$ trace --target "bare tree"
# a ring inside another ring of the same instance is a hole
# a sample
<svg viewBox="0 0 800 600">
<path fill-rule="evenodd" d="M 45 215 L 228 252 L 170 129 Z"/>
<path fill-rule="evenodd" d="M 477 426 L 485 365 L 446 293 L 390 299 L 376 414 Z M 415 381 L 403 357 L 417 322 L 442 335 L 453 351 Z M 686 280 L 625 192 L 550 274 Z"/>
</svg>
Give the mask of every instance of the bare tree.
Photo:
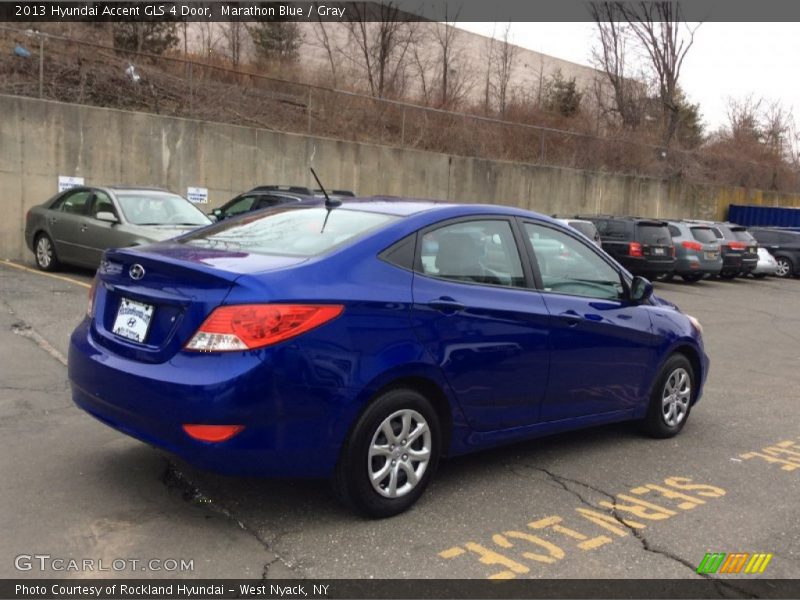
<svg viewBox="0 0 800 600">
<path fill-rule="evenodd" d="M 412 28 L 411 37 L 410 70 L 412 75 L 418 86 L 417 92 L 422 102 L 429 105 L 432 101 L 432 97 L 433 91 L 430 76 L 434 69 L 433 60 L 429 51 L 429 48 L 432 41 L 430 26 L 422 26 Z"/>
<path fill-rule="evenodd" d="M 504 118 L 509 98 L 509 87 L 512 71 L 518 48 L 509 42 L 510 30 L 510 23 L 507 24 L 503 34 L 502 40 L 499 44 L 499 49 L 495 56 L 495 65 L 496 93 L 499 112 L 501 117 Z"/>
<path fill-rule="evenodd" d="M 625 128 L 632 129 L 638 128 L 643 118 L 642 105 L 644 86 L 641 82 L 636 81 L 627 62 L 630 37 L 628 29 L 624 23 L 620 22 L 624 18 L 620 7 L 616 2 L 590 3 L 589 8 L 598 29 L 599 39 L 599 46 L 595 46 L 592 51 L 593 61 L 597 67 L 605 73 L 613 96 L 612 107 L 608 106 L 605 86 L 601 85 L 596 86 L 597 103 L 601 109 L 616 114 Z"/>
<path fill-rule="evenodd" d="M 249 34 L 245 23 L 240 21 L 223 22 L 221 25 L 222 37 L 224 41 L 228 56 L 233 66 L 236 67 L 240 64 Z"/>
<path fill-rule="evenodd" d="M 407 54 L 411 41 L 408 24 L 401 20 L 399 8 L 390 1 L 384 4 L 372 5 L 365 3 L 354 3 L 347 13 L 348 19 L 347 26 L 351 42 L 357 51 L 347 54 L 351 61 L 366 79 L 370 93 L 374 96 L 383 97 L 389 94 L 398 95 L 402 93 L 404 85 L 404 71 L 407 65 Z M 381 18 L 376 23 L 376 17 Z"/>
<path fill-rule="evenodd" d="M 484 98 L 483 102 L 484 114 L 488 115 L 490 113 L 491 103 L 490 103 L 492 88 L 493 62 L 494 48 L 496 43 L 495 36 L 495 30 L 493 27 L 492 35 L 485 40 L 486 68 L 484 82 Z"/>
<path fill-rule="evenodd" d="M 656 2 L 642 2 L 635 4 L 617 3 L 633 34 L 637 38 L 649 61 L 649 65 L 655 75 L 655 79 L 665 120 L 665 125 L 662 137 L 662 144 L 667 147 L 675 135 L 680 119 L 680 106 L 677 101 L 679 93 L 678 83 L 683 62 L 694 41 L 694 35 L 699 25 L 692 28 L 682 22 L 680 4 L 672 1 L 658 1 Z"/>
<path fill-rule="evenodd" d="M 442 108 L 453 108 L 462 100 L 469 90 L 470 78 L 469 74 L 471 70 L 464 60 L 461 47 L 458 42 L 460 30 L 455 25 L 458 17 L 457 13 L 452 21 L 448 20 L 447 8 L 445 4 L 445 22 L 432 25 L 435 27 L 434 39 L 438 52 L 436 75 L 437 85 L 438 105 Z"/>
<path fill-rule="evenodd" d="M 333 87 L 336 87 L 338 82 L 337 73 L 337 63 L 334 57 L 336 52 L 324 23 L 321 19 L 318 18 L 317 26 L 313 29 L 316 40 L 324 49 L 330 66 L 332 82 Z"/>
</svg>

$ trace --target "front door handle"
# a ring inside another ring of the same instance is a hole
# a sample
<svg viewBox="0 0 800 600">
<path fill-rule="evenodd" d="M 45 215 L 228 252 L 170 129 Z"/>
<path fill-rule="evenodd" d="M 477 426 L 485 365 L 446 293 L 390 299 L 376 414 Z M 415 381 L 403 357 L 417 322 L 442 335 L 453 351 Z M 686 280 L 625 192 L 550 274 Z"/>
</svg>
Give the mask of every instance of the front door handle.
<svg viewBox="0 0 800 600">
<path fill-rule="evenodd" d="M 572 327 L 576 326 L 580 323 L 581 319 L 579 314 L 573 310 L 569 310 L 558 315 L 564 321 L 567 326 Z"/>
<path fill-rule="evenodd" d="M 86 224 L 82 224 L 80 228 L 81 232 L 85 232 L 88 228 L 88 225 Z"/>
<path fill-rule="evenodd" d="M 434 309 L 447 314 L 452 314 L 460 311 L 464 309 L 465 305 L 448 296 L 444 296 L 430 301 L 428 304 Z"/>
</svg>

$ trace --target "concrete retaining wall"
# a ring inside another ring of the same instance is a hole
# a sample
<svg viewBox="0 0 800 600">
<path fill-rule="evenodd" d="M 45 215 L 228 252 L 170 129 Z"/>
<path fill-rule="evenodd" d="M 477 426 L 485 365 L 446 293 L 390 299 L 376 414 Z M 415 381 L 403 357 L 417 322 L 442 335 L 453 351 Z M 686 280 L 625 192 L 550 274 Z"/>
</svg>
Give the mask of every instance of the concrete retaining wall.
<svg viewBox="0 0 800 600">
<path fill-rule="evenodd" d="M 276 183 L 315 186 L 307 167 L 313 152 L 313 165 L 327 188 L 354 189 L 361 195 L 386 194 L 474 202 L 513 204 L 548 214 L 600 213 L 674 217 L 724 218 L 728 203 L 800 206 L 800 195 L 785 195 L 733 187 L 711 186 L 455 156 L 369 144 L 347 142 L 208 122 L 0 95 L 0 258 L 18 259 L 28 255 L 23 236 L 25 211 L 56 193 L 58 175 L 84 177 L 86 184 L 127 184 L 165 187 L 185 195 L 187 186 L 209 188 L 209 210 L 254 185 Z"/>
</svg>

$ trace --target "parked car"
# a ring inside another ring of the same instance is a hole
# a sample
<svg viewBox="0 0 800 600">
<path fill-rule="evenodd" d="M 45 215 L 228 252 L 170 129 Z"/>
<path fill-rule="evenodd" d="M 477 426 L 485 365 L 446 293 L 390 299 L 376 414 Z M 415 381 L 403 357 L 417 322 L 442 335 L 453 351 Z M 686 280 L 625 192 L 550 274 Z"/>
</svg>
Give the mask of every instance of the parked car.
<svg viewBox="0 0 800 600">
<path fill-rule="evenodd" d="M 109 248 L 136 246 L 175 237 L 192 229 L 210 224 L 211 220 L 193 204 L 181 196 L 162 189 L 133 187 L 82 187 L 72 188 L 56 195 L 44 203 L 29 210 L 26 216 L 25 235 L 26 244 L 33 253 L 37 267 L 45 271 L 56 271 L 63 262 L 95 269 L 100 262 L 103 251 Z"/>
<path fill-rule="evenodd" d="M 369 516 L 386 517 L 408 509 L 422 494 L 443 455 L 457 455 L 503 443 L 604 423 L 637 419 L 653 437 L 672 437 L 682 429 L 700 396 L 709 366 L 698 321 L 655 296 L 648 280 L 633 276 L 579 233 L 537 213 L 494 205 L 455 205 L 418 201 L 398 202 L 378 198 L 327 210 L 324 206 L 261 212 L 246 219 L 230 219 L 166 243 L 108 251 L 96 277 L 85 318 L 71 336 L 68 371 L 75 403 L 107 425 L 180 456 L 197 466 L 234 474 L 294 477 L 331 477 L 337 497 Z M 547 258 L 555 248 L 569 251 L 569 268 Z"/>
<path fill-rule="evenodd" d="M 582 219 L 557 219 L 556 220 L 561 223 L 569 226 L 575 229 L 584 235 L 599 247 L 602 247 L 601 239 L 597 229 L 594 224 L 590 221 Z"/>
<path fill-rule="evenodd" d="M 755 269 L 758 261 L 757 242 L 747 231 L 745 227 L 735 224 L 723 222 L 703 221 L 691 221 L 691 223 L 708 225 L 719 241 L 723 260 L 723 266 L 719 276 L 725 279 L 732 279 L 738 276 L 747 275 Z"/>
<path fill-rule="evenodd" d="M 239 195 L 229 201 L 222 206 L 213 210 L 211 214 L 218 220 L 222 220 L 252 211 L 284 205 L 303 204 L 317 205 L 325 201 L 314 197 L 279 191 L 268 191 L 256 189 Z"/>
<path fill-rule="evenodd" d="M 766 248 L 759 246 L 757 250 L 758 254 L 758 262 L 756 268 L 750 273 L 754 278 L 761 279 L 765 278 L 768 275 L 775 275 L 778 270 L 779 264 Z"/>
<path fill-rule="evenodd" d="M 667 225 L 675 247 L 676 260 L 675 271 L 685 281 L 691 283 L 697 282 L 707 276 L 716 276 L 721 272 L 723 264 L 719 243 L 711 228 L 705 225 L 694 224 L 681 221 L 670 220 Z M 669 279 L 673 278 L 671 274 L 666 276 Z"/>
<path fill-rule="evenodd" d="M 778 277 L 787 278 L 800 274 L 800 232 L 789 231 L 773 228 L 750 227 L 749 231 L 759 244 L 766 247 L 777 263 L 777 268 L 775 273 Z"/>
<path fill-rule="evenodd" d="M 575 217 L 593 222 L 601 237 L 602 248 L 634 275 L 641 275 L 653 279 L 673 273 L 675 269 L 675 249 L 666 221 L 634 217 L 594 216 Z"/>
</svg>

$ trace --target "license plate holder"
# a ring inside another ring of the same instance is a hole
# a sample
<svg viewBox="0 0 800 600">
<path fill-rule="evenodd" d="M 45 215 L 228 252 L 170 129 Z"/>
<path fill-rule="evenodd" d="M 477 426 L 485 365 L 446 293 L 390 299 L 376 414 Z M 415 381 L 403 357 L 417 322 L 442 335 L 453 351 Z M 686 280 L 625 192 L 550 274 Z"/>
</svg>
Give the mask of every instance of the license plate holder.
<svg viewBox="0 0 800 600">
<path fill-rule="evenodd" d="M 658 248 L 653 248 L 652 251 L 653 255 L 657 255 L 661 256 L 665 255 L 665 251 L 664 248 L 656 247 Z"/>
<path fill-rule="evenodd" d="M 116 335 L 138 343 L 144 343 L 147 337 L 152 320 L 154 309 L 152 305 L 122 297 L 117 313 L 112 331 Z"/>
</svg>

